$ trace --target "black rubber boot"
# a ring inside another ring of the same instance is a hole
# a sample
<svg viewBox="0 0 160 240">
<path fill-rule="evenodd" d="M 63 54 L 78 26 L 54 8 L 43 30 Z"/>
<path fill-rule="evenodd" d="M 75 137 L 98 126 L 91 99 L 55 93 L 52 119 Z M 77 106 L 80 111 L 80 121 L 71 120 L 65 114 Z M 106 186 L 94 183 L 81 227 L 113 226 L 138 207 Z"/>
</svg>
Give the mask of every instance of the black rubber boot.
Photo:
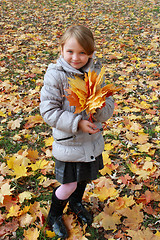
<svg viewBox="0 0 160 240">
<path fill-rule="evenodd" d="M 83 205 L 82 203 L 82 199 L 87 183 L 87 182 L 83 181 L 85 182 L 79 182 L 77 186 L 77 189 L 72 194 L 69 199 L 69 205 L 71 209 L 77 216 L 79 221 L 83 224 L 88 224 L 86 225 L 90 226 L 93 220 L 93 218 L 92 216 L 86 209 Z"/>
<path fill-rule="evenodd" d="M 63 221 L 62 217 L 63 213 L 63 211 L 68 201 L 68 199 L 66 200 L 60 200 L 56 197 L 55 192 L 57 188 L 56 188 L 53 190 L 52 201 L 50 209 L 48 216 L 48 223 L 52 232 L 53 230 L 57 236 L 58 235 L 60 238 L 64 239 L 68 237 L 68 233 Z"/>
</svg>

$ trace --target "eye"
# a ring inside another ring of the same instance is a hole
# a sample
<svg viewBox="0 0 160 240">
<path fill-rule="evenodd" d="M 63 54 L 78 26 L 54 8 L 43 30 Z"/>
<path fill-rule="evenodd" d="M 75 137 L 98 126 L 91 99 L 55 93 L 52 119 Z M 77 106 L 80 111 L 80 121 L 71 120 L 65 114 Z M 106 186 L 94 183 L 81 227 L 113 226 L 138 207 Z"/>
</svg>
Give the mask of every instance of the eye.
<svg viewBox="0 0 160 240">
<path fill-rule="evenodd" d="M 85 55 L 83 54 L 87 54 L 84 52 L 80 52 L 80 54 Z"/>
<path fill-rule="evenodd" d="M 72 50 L 68 50 L 67 52 L 72 54 L 74 52 Z"/>
</svg>

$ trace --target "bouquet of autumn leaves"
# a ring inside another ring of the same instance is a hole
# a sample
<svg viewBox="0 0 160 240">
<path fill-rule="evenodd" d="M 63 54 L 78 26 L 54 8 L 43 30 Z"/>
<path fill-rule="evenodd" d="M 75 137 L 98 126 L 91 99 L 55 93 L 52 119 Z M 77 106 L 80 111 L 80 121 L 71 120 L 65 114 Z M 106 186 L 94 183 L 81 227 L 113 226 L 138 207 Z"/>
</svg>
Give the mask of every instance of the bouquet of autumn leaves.
<svg viewBox="0 0 160 240">
<path fill-rule="evenodd" d="M 85 110 L 87 111 L 85 112 L 89 115 L 89 119 L 92 123 L 94 116 L 93 118 L 93 114 L 97 112 L 95 111 L 99 108 L 100 109 L 104 107 L 105 105 L 105 101 L 106 97 L 113 95 L 113 93 L 121 89 L 116 87 L 112 84 L 108 84 L 103 87 L 101 87 L 103 80 L 103 76 L 105 72 L 105 70 L 103 66 L 99 75 L 94 71 L 89 70 L 88 75 L 86 72 L 84 80 L 79 77 L 75 76 L 75 78 L 69 78 L 68 77 L 70 86 L 69 89 L 66 89 L 68 96 L 66 96 L 70 104 L 70 106 L 75 106 L 75 112 L 73 113 L 79 113 Z"/>
</svg>

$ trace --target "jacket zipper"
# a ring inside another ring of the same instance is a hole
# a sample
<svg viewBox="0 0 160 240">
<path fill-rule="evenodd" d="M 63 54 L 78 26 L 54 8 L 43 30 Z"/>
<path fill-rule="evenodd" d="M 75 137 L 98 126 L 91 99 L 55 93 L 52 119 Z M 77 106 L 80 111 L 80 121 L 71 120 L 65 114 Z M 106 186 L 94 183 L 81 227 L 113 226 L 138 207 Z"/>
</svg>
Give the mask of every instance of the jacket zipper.
<svg viewBox="0 0 160 240">
<path fill-rule="evenodd" d="M 56 139 L 56 141 L 68 140 L 69 139 L 75 138 L 75 135 L 72 136 L 60 139 Z"/>
</svg>

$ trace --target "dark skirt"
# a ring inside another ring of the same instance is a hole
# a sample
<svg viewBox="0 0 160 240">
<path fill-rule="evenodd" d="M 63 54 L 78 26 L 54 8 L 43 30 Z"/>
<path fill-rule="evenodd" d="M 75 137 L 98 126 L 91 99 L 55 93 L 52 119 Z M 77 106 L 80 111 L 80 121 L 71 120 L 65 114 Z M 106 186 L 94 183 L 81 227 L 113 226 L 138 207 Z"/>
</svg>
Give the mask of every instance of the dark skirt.
<svg viewBox="0 0 160 240">
<path fill-rule="evenodd" d="M 102 154 L 98 156 L 95 161 L 89 162 L 63 162 L 56 159 L 55 162 L 55 173 L 57 181 L 61 183 L 62 184 L 74 182 L 88 181 L 97 179 L 97 176 L 100 169 L 103 169 L 104 165 L 103 166 L 103 161 Z"/>
</svg>

